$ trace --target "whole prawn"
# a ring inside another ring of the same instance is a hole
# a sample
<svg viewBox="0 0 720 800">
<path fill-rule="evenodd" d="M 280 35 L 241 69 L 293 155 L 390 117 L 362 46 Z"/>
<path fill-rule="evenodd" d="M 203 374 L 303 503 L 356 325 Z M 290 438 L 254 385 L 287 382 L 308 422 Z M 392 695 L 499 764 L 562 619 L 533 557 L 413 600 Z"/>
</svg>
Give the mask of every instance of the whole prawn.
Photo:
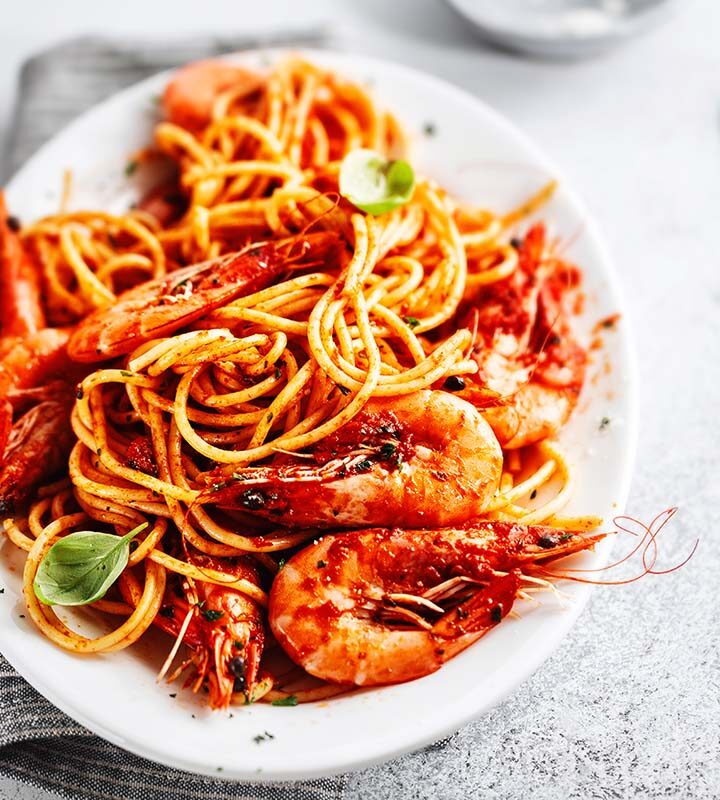
<svg viewBox="0 0 720 800">
<path fill-rule="evenodd" d="M 355 418 L 312 448 L 313 465 L 306 465 L 290 456 L 280 465 L 237 470 L 229 480 L 223 480 L 222 471 L 210 475 L 215 485 L 200 496 L 199 503 L 216 503 L 222 507 L 238 508 L 283 524 L 299 527 L 355 527 L 370 524 L 433 527 L 463 522 L 480 514 L 498 488 L 502 467 L 502 453 L 494 434 L 477 410 L 464 400 L 442 391 L 425 390 L 404 396 L 372 399 Z"/>
<path fill-rule="evenodd" d="M 222 92 L 232 88 L 238 97 L 246 97 L 260 90 L 265 82 L 264 77 L 239 66 L 219 60 L 206 60 L 188 64 L 176 72 L 164 91 L 162 99 L 162 107 L 166 119 L 175 124 L 191 131 L 198 131 L 210 122 L 215 99 Z"/>
<path fill-rule="evenodd" d="M 234 589 L 203 581 L 193 581 L 192 587 L 185 586 L 184 591 L 175 586 L 166 590 L 164 601 L 154 622 L 158 627 L 175 637 L 180 637 L 192 654 L 175 672 L 174 677 L 189 667 L 194 667 L 194 673 L 187 682 L 196 692 L 203 686 L 207 686 L 209 703 L 212 708 L 223 709 L 231 704 L 234 694 L 241 692 L 251 701 L 258 683 L 260 661 L 265 641 L 265 628 L 261 611 L 257 604 L 241 592 Z M 224 573 L 258 582 L 257 569 L 242 558 L 230 563 L 226 560 L 220 564 L 210 557 L 195 555 L 194 562 L 203 569 L 221 569 Z"/>
<path fill-rule="evenodd" d="M 545 228 L 541 223 L 532 227 L 518 247 L 518 266 L 509 278 L 482 288 L 464 307 L 460 315 L 460 325 L 475 331 L 476 343 L 471 356 L 479 368 L 461 395 L 479 407 L 505 449 L 519 448 L 557 434 L 575 407 L 585 376 L 586 354 L 573 335 L 563 305 L 564 295 L 579 282 L 579 272 L 570 265 L 548 256 Z"/>
<path fill-rule="evenodd" d="M 338 236 L 330 233 L 317 233 L 290 239 L 280 243 L 255 245 L 247 249 L 176 270 L 162 277 L 142 283 L 122 293 L 112 307 L 97 309 L 77 325 L 69 340 L 68 351 L 73 360 L 89 363 L 101 361 L 127 354 L 146 341 L 171 334 L 241 296 L 253 293 L 267 286 L 292 264 L 301 264 L 308 257 L 332 264 L 338 257 L 342 246 Z"/>
<path fill-rule="evenodd" d="M 508 614 L 534 567 L 591 547 L 605 535 L 558 531 L 549 527 L 478 521 L 435 530 L 373 529 L 328 535 L 293 556 L 277 575 L 270 594 L 269 623 L 273 634 L 290 658 L 314 676 L 334 683 L 363 686 L 399 683 L 432 673 L 487 633 Z"/>
</svg>

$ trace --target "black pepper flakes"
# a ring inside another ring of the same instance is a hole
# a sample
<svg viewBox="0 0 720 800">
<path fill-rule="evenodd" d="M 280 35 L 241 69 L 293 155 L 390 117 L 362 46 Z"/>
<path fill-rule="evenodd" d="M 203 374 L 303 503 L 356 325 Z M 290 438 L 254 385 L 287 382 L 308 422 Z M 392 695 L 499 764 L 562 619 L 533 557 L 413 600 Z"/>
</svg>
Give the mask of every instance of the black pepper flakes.
<svg viewBox="0 0 720 800">
<path fill-rule="evenodd" d="M 465 380 L 461 377 L 452 375 L 447 377 L 443 384 L 443 388 L 448 391 L 453 392 L 461 391 L 466 388 L 466 384 Z"/>
<path fill-rule="evenodd" d="M 538 546 L 544 549 L 551 549 L 555 547 L 559 544 L 558 538 L 552 535 L 547 534 L 539 537 L 537 541 Z"/>
<path fill-rule="evenodd" d="M 240 499 L 241 505 L 251 510 L 258 510 L 263 508 L 267 502 L 267 498 L 264 492 L 259 489 L 248 489 L 241 494 Z"/>
</svg>

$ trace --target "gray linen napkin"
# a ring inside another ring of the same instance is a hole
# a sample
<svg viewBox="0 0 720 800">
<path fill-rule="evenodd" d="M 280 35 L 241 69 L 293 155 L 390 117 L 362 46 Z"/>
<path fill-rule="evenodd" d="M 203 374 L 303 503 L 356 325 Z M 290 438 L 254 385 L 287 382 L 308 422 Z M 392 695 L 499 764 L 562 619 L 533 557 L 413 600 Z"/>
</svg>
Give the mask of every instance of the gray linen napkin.
<svg viewBox="0 0 720 800">
<path fill-rule="evenodd" d="M 214 798 L 256 800 L 336 800 L 344 795 L 345 779 L 339 778 L 261 786 L 221 781 L 163 767 L 130 754 L 102 740 L 65 715 L 29 686 L 0 654 L 0 777 L 9 777 L 53 791 L 67 798 L 123 798 L 127 800 L 210 800 Z M 175 43 L 121 42 L 92 38 L 74 39 L 40 53 L 25 63 L 20 78 L 15 128 L 8 147 L 7 172 L 11 175 L 36 149 L 73 117 L 115 92 L 161 70 L 191 60 L 233 50 L 287 44 L 319 44 L 323 33 L 316 31 L 299 31 L 280 36 L 197 39 Z"/>
</svg>

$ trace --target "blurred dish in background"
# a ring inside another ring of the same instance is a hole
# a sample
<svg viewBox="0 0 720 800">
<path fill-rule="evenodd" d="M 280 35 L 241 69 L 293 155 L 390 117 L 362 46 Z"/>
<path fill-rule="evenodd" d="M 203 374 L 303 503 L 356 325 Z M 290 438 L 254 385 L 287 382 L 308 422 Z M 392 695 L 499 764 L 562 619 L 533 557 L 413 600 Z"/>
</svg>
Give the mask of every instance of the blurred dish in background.
<svg viewBox="0 0 720 800">
<path fill-rule="evenodd" d="M 580 57 L 597 53 L 668 18 L 675 0 L 511 0 L 501 3 L 490 0 L 446 0 L 454 9 L 474 25 L 478 32 L 487 39 L 501 46 L 543 57 Z"/>
</svg>

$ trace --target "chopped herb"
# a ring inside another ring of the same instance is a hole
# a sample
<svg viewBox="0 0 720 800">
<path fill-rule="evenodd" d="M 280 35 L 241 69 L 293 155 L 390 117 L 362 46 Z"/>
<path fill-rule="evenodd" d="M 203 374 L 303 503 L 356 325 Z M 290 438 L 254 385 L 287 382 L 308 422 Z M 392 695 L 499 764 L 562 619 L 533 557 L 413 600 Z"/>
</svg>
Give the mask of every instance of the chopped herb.
<svg viewBox="0 0 720 800">
<path fill-rule="evenodd" d="M 236 649 L 240 650 L 244 649 L 244 643 L 238 640 L 234 640 L 233 643 L 233 647 Z"/>
<path fill-rule="evenodd" d="M 321 559 L 317 561 L 317 567 L 318 569 L 322 569 L 326 567 L 327 566 L 327 562 Z"/>
<path fill-rule="evenodd" d="M 359 472 L 366 472 L 372 469 L 372 462 L 368 459 L 363 459 L 354 466 L 354 471 Z"/>
<path fill-rule="evenodd" d="M 530 495 L 530 500 L 534 500 L 537 496 L 537 489 L 533 489 Z"/>
<path fill-rule="evenodd" d="M 502 608 L 499 604 L 491 609 L 490 616 L 492 622 L 497 623 L 501 622 L 502 618 Z"/>
<path fill-rule="evenodd" d="M 573 534 L 568 532 L 567 533 L 563 533 L 559 538 L 560 543 L 565 542 L 573 538 Z"/>
<path fill-rule="evenodd" d="M 133 375 L 133 373 L 129 371 L 125 370 L 121 370 L 121 376 L 126 377 L 132 377 Z"/>
<path fill-rule="evenodd" d="M 218 766 L 216 769 L 217 772 L 221 772 L 223 771 L 223 767 L 222 766 Z"/>
<path fill-rule="evenodd" d="M 403 467 L 403 457 L 401 453 L 397 453 L 395 459 L 395 466 L 397 470 L 401 471 Z"/>
<path fill-rule="evenodd" d="M 392 458 L 395 454 L 397 449 L 397 445 L 390 443 L 386 443 L 380 447 L 378 456 L 382 460 L 388 460 Z"/>
<path fill-rule="evenodd" d="M 169 694 L 169 697 L 173 699 L 177 697 L 177 693 L 173 693 Z"/>
<path fill-rule="evenodd" d="M 162 606 L 158 613 L 161 616 L 167 618 L 174 618 L 175 614 L 175 610 L 173 606 L 170 605 Z"/>
<path fill-rule="evenodd" d="M 76 398 L 79 399 L 83 399 L 84 395 L 83 389 L 82 388 L 78 388 L 76 392 Z"/>
<path fill-rule="evenodd" d="M 275 738 L 273 734 L 272 734 L 267 731 L 266 730 L 263 734 L 259 734 L 254 737 L 253 736 L 253 740 L 257 745 L 267 740 L 270 740 Z"/>
<path fill-rule="evenodd" d="M 599 426 L 599 430 L 602 431 L 606 429 L 610 424 L 611 421 L 609 417 L 604 416 L 601 420 Z"/>
<path fill-rule="evenodd" d="M 99 457 L 102 453 L 102 447 L 98 447 L 96 452 Z"/>
<path fill-rule="evenodd" d="M 281 378 L 282 374 L 280 367 L 276 365 L 274 371 L 274 378 L 277 380 Z"/>
<path fill-rule="evenodd" d="M 287 707 L 293 707 L 298 705 L 298 700 L 295 695 L 291 695 L 286 697 L 274 700 L 271 703 L 272 706 Z"/>
<path fill-rule="evenodd" d="M 423 127 L 423 132 L 425 136 L 431 137 L 436 134 L 436 125 L 432 122 L 426 122 Z"/>
<path fill-rule="evenodd" d="M 408 316 L 409 317 L 404 317 L 404 321 L 409 328 L 413 329 L 419 325 L 420 321 L 416 317 Z"/>
<path fill-rule="evenodd" d="M 0 588 L 0 594 L 4 594 L 5 590 L 4 588 Z"/>
<path fill-rule="evenodd" d="M 281 557 L 278 561 L 278 572 L 280 572 L 284 567 L 287 562 L 287 559 Z"/>
<path fill-rule="evenodd" d="M 337 384 L 336 385 L 337 387 L 340 392 L 345 396 L 349 394 L 351 390 L 348 388 L 344 386 Z"/>
<path fill-rule="evenodd" d="M 267 422 L 271 422 L 272 421 L 274 417 L 274 413 L 272 412 L 271 412 L 267 414 L 266 418 Z"/>
<path fill-rule="evenodd" d="M 228 486 L 227 481 L 220 481 L 211 484 L 210 489 L 212 492 L 216 492 L 220 491 Z"/>
<path fill-rule="evenodd" d="M 125 169 L 125 175 L 128 177 L 132 176 L 135 172 L 137 170 L 138 164 L 136 161 L 131 161 L 126 164 Z"/>
<path fill-rule="evenodd" d="M 211 609 L 204 609 L 202 612 L 203 617 L 210 622 L 214 622 L 220 619 L 224 616 L 224 612 L 219 610 Z"/>
<path fill-rule="evenodd" d="M 24 619 L 25 617 L 25 615 L 24 614 L 20 614 L 19 617 L 19 618 Z"/>
</svg>

